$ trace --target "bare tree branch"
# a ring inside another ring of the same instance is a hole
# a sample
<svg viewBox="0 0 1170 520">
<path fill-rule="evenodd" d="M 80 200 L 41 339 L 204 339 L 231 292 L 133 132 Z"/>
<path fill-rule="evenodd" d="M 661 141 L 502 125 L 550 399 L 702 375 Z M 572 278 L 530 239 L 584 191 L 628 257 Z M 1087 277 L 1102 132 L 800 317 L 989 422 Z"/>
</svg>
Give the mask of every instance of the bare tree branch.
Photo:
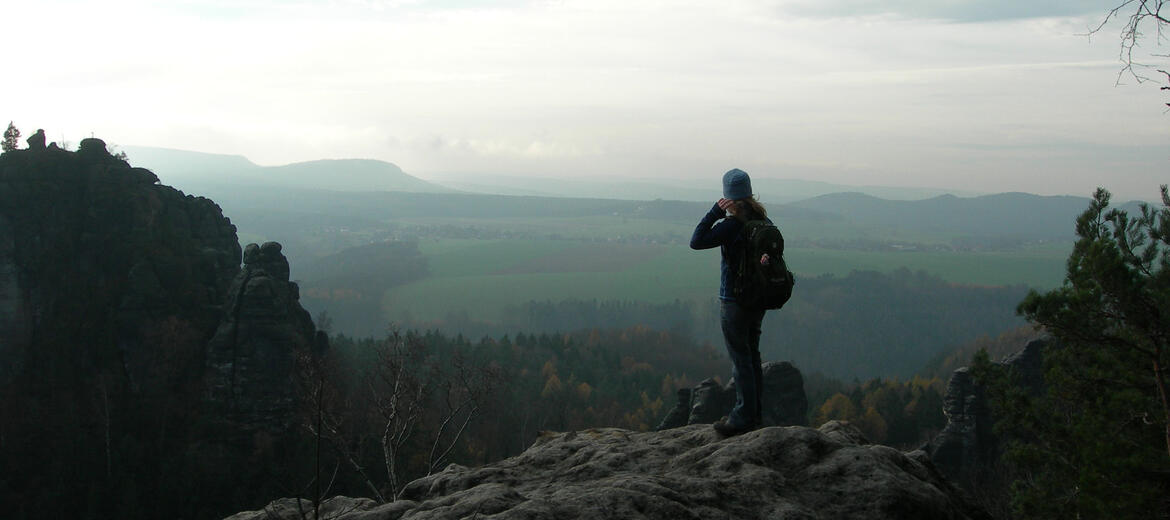
<svg viewBox="0 0 1170 520">
<path fill-rule="evenodd" d="M 1160 44 L 1163 38 L 1162 33 L 1165 24 L 1170 24 L 1170 18 L 1160 12 L 1167 0 L 1125 0 L 1108 12 L 1098 25 L 1089 29 L 1087 36 L 1095 35 L 1102 30 L 1114 19 L 1123 19 L 1124 23 L 1119 33 L 1120 41 L 1119 59 L 1122 63 L 1122 68 L 1118 73 L 1117 84 L 1121 83 L 1123 77 L 1130 76 L 1139 83 L 1152 80 L 1138 70 L 1149 67 L 1135 60 L 1134 50 L 1139 48 L 1144 35 L 1143 28 L 1153 23 L 1155 33 L 1155 44 Z"/>
</svg>

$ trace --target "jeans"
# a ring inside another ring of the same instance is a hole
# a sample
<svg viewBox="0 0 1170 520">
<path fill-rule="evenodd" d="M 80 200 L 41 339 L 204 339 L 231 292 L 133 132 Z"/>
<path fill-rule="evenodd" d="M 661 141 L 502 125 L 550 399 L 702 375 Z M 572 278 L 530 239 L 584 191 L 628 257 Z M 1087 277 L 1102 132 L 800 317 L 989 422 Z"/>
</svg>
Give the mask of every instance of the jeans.
<svg viewBox="0 0 1170 520">
<path fill-rule="evenodd" d="M 734 427 L 760 426 L 762 421 L 762 365 L 759 347 L 761 324 L 766 310 L 747 310 L 742 308 L 735 301 L 721 301 L 721 324 L 726 346 L 732 365 L 732 373 L 736 387 L 736 404 L 728 416 L 728 424 Z"/>
</svg>

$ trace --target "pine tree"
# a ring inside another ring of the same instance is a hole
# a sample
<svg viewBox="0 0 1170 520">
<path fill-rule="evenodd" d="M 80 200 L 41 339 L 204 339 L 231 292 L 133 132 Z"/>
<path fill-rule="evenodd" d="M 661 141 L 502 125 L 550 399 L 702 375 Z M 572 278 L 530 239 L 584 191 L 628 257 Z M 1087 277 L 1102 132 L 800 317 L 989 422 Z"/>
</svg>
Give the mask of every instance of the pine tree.
<svg viewBox="0 0 1170 520">
<path fill-rule="evenodd" d="M 15 127 L 11 120 L 3 135 L 3 139 L 0 143 L 0 148 L 4 152 L 16 150 L 18 145 L 18 140 L 21 135 L 20 131 Z"/>
<path fill-rule="evenodd" d="M 1170 196 L 1165 185 L 1161 186 L 1162 208 L 1156 210 L 1145 204 L 1141 204 L 1141 215 L 1132 218 L 1122 209 L 1109 209 L 1110 194 L 1105 189 L 1098 189 L 1090 206 L 1077 220 L 1076 231 L 1079 238 L 1068 261 L 1068 273 L 1064 286 L 1043 295 L 1033 290 L 1019 306 L 1019 311 L 1031 321 L 1043 326 L 1067 344 L 1073 346 L 1086 345 L 1094 349 L 1105 350 L 1111 358 L 1136 363 L 1132 370 L 1145 365 L 1143 382 L 1162 409 L 1145 420 L 1162 425 L 1167 456 L 1170 457 L 1170 396 L 1167 392 L 1166 371 L 1170 362 L 1170 219 Z"/>
<path fill-rule="evenodd" d="M 998 433 L 1008 442 L 1006 457 L 1013 476 L 1013 510 L 1021 518 L 1157 518 L 1170 514 L 1170 406 L 1167 402 L 1165 370 L 1170 358 L 1170 196 L 1162 186 L 1163 205 L 1159 210 L 1143 204 L 1137 217 L 1109 207 L 1110 193 L 1098 188 L 1088 209 L 1076 221 L 1077 242 L 1068 260 L 1067 276 L 1064 285 L 1047 293 L 1031 292 L 1019 306 L 1019 312 L 1057 338 L 1059 346 L 1045 350 L 1044 391 L 1031 396 L 1004 367 L 990 363 L 985 352 L 976 358 L 974 374 L 988 389 Z"/>
</svg>

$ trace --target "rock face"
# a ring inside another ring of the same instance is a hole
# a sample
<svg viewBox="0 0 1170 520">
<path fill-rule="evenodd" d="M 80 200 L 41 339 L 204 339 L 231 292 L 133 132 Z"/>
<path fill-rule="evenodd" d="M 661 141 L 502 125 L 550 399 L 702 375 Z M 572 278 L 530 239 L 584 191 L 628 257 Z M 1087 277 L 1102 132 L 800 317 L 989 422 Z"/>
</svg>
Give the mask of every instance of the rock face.
<svg viewBox="0 0 1170 520">
<path fill-rule="evenodd" d="M 110 370 L 123 374 L 131 388 L 138 388 L 152 376 L 150 366 L 157 361 L 157 344 L 205 344 L 215 329 L 230 281 L 239 270 L 240 251 L 234 227 L 211 200 L 189 196 L 157 183 L 157 176 L 109 155 L 101 139 L 83 139 L 79 152 L 44 147 L 8 152 L 0 156 L 0 348 L 7 349 L 6 356 L 31 370 L 68 363 L 78 372 Z M 67 348 L 68 356 L 54 351 Z M 64 359 L 44 359 L 42 354 Z"/>
<path fill-rule="evenodd" d="M 101 373 L 103 387 L 133 401 L 135 395 L 170 393 L 205 393 L 191 388 L 208 384 L 205 392 L 235 435 L 246 436 L 260 430 L 283 431 L 292 417 L 292 352 L 300 346 L 324 346 L 307 312 L 300 306 L 297 286 L 289 281 L 289 265 L 276 242 L 249 247 L 241 270 L 241 252 L 235 228 L 214 202 L 158 184 L 157 175 L 112 156 L 101 139 L 82 139 L 77 153 L 42 145 L 0 154 L 0 355 L 9 362 L 0 367 L 0 383 L 22 376 L 52 386 L 78 388 Z"/>
<path fill-rule="evenodd" d="M 765 426 L 807 425 L 808 400 L 803 387 L 803 378 L 798 368 L 787 362 L 768 362 L 763 364 L 763 420 Z M 706 379 L 692 389 L 679 389 L 677 396 L 679 400 L 655 429 L 660 431 L 692 424 L 711 424 L 727 414 L 735 403 L 735 381 L 723 387 L 713 379 Z"/>
<path fill-rule="evenodd" d="M 324 350 L 328 342 L 324 334 L 317 332 L 309 314 L 299 303 L 299 287 L 289 280 L 290 268 L 279 243 L 269 242 L 259 246 L 250 243 L 244 250 L 244 267 L 232 282 L 225 307 L 224 318 L 208 346 L 209 394 L 221 417 L 234 426 L 235 433 L 245 439 L 257 431 L 278 432 L 288 429 L 296 405 L 294 389 L 290 382 L 294 374 L 294 355 L 298 349 Z"/>
<path fill-rule="evenodd" d="M 992 431 L 994 419 L 991 415 L 982 388 L 974 381 L 967 367 L 956 369 L 949 382 L 944 400 L 944 414 L 948 421 L 943 430 L 923 448 L 938 469 L 951 480 L 971 490 L 986 478 L 994 478 L 994 464 L 999 456 L 999 445 Z M 1000 363 L 1009 366 L 1020 375 L 1020 382 L 1033 392 L 1037 392 L 1043 387 L 1043 350 L 1051 345 L 1051 340 L 1042 339 L 1029 342 L 1024 349 L 1004 358 Z"/>
<path fill-rule="evenodd" d="M 520 456 L 475 469 L 452 465 L 440 473 L 407 484 L 399 501 L 379 506 L 351 499 L 339 500 L 353 509 L 336 516 L 339 520 L 453 519 L 482 517 L 503 519 L 628 518 L 663 519 L 758 519 L 771 518 L 816 519 L 862 518 L 871 519 L 982 519 L 991 517 L 961 499 L 959 492 L 933 470 L 920 451 L 908 455 L 889 447 L 868 444 L 856 429 L 833 421 L 816 430 L 806 427 L 772 427 L 725 439 L 706 426 L 695 425 L 658 432 L 638 433 L 614 428 L 545 435 Z M 230 520 L 291 519 L 289 499 L 281 499 L 264 510 L 236 514 Z"/>
</svg>

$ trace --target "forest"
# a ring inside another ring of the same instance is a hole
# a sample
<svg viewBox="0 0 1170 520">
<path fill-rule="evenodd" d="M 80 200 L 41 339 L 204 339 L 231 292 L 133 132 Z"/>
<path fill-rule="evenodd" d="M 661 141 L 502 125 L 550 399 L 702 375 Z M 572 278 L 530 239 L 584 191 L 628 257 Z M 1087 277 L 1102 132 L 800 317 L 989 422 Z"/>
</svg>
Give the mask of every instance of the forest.
<svg viewBox="0 0 1170 520">
<path fill-rule="evenodd" d="M 226 460 L 201 446 L 212 437 L 215 421 L 199 403 L 198 384 L 176 372 L 158 375 L 176 379 L 148 395 L 134 392 L 107 376 L 64 375 L 38 381 L 16 380 L 1 390 L 3 412 L 12 419 L 0 426 L 3 474 L 12 477 L 18 468 L 38 468 L 19 479 L 0 478 L 0 495 L 17 518 L 73 511 L 96 517 L 153 518 L 182 506 L 194 517 L 221 515 L 234 509 L 260 506 L 273 496 L 312 496 L 310 485 L 327 479 L 323 493 L 357 496 L 392 496 L 395 487 L 452 463 L 475 465 L 519 454 L 544 430 L 565 431 L 610 426 L 642 431 L 653 429 L 673 404 L 676 390 L 712 376 L 727 382 L 725 353 L 666 331 L 637 326 L 572 333 L 523 334 L 474 340 L 436 332 L 402 332 L 364 340 L 335 334 L 327 356 L 310 362 L 303 358 L 296 383 L 303 407 L 291 437 L 261 441 L 247 460 Z M 810 396 L 810 420 L 853 419 L 872 439 L 910 449 L 941 428 L 941 379 L 877 379 L 852 385 L 812 374 L 805 384 Z M 390 386 L 404 367 L 408 375 L 399 382 L 421 391 L 415 412 L 392 419 L 385 415 Z M 387 465 L 379 435 L 393 419 L 400 432 L 410 430 L 393 451 L 395 465 Z M 175 345 L 169 367 L 181 371 L 182 345 Z M 226 484 L 242 479 L 266 484 L 245 489 Z"/>
</svg>

